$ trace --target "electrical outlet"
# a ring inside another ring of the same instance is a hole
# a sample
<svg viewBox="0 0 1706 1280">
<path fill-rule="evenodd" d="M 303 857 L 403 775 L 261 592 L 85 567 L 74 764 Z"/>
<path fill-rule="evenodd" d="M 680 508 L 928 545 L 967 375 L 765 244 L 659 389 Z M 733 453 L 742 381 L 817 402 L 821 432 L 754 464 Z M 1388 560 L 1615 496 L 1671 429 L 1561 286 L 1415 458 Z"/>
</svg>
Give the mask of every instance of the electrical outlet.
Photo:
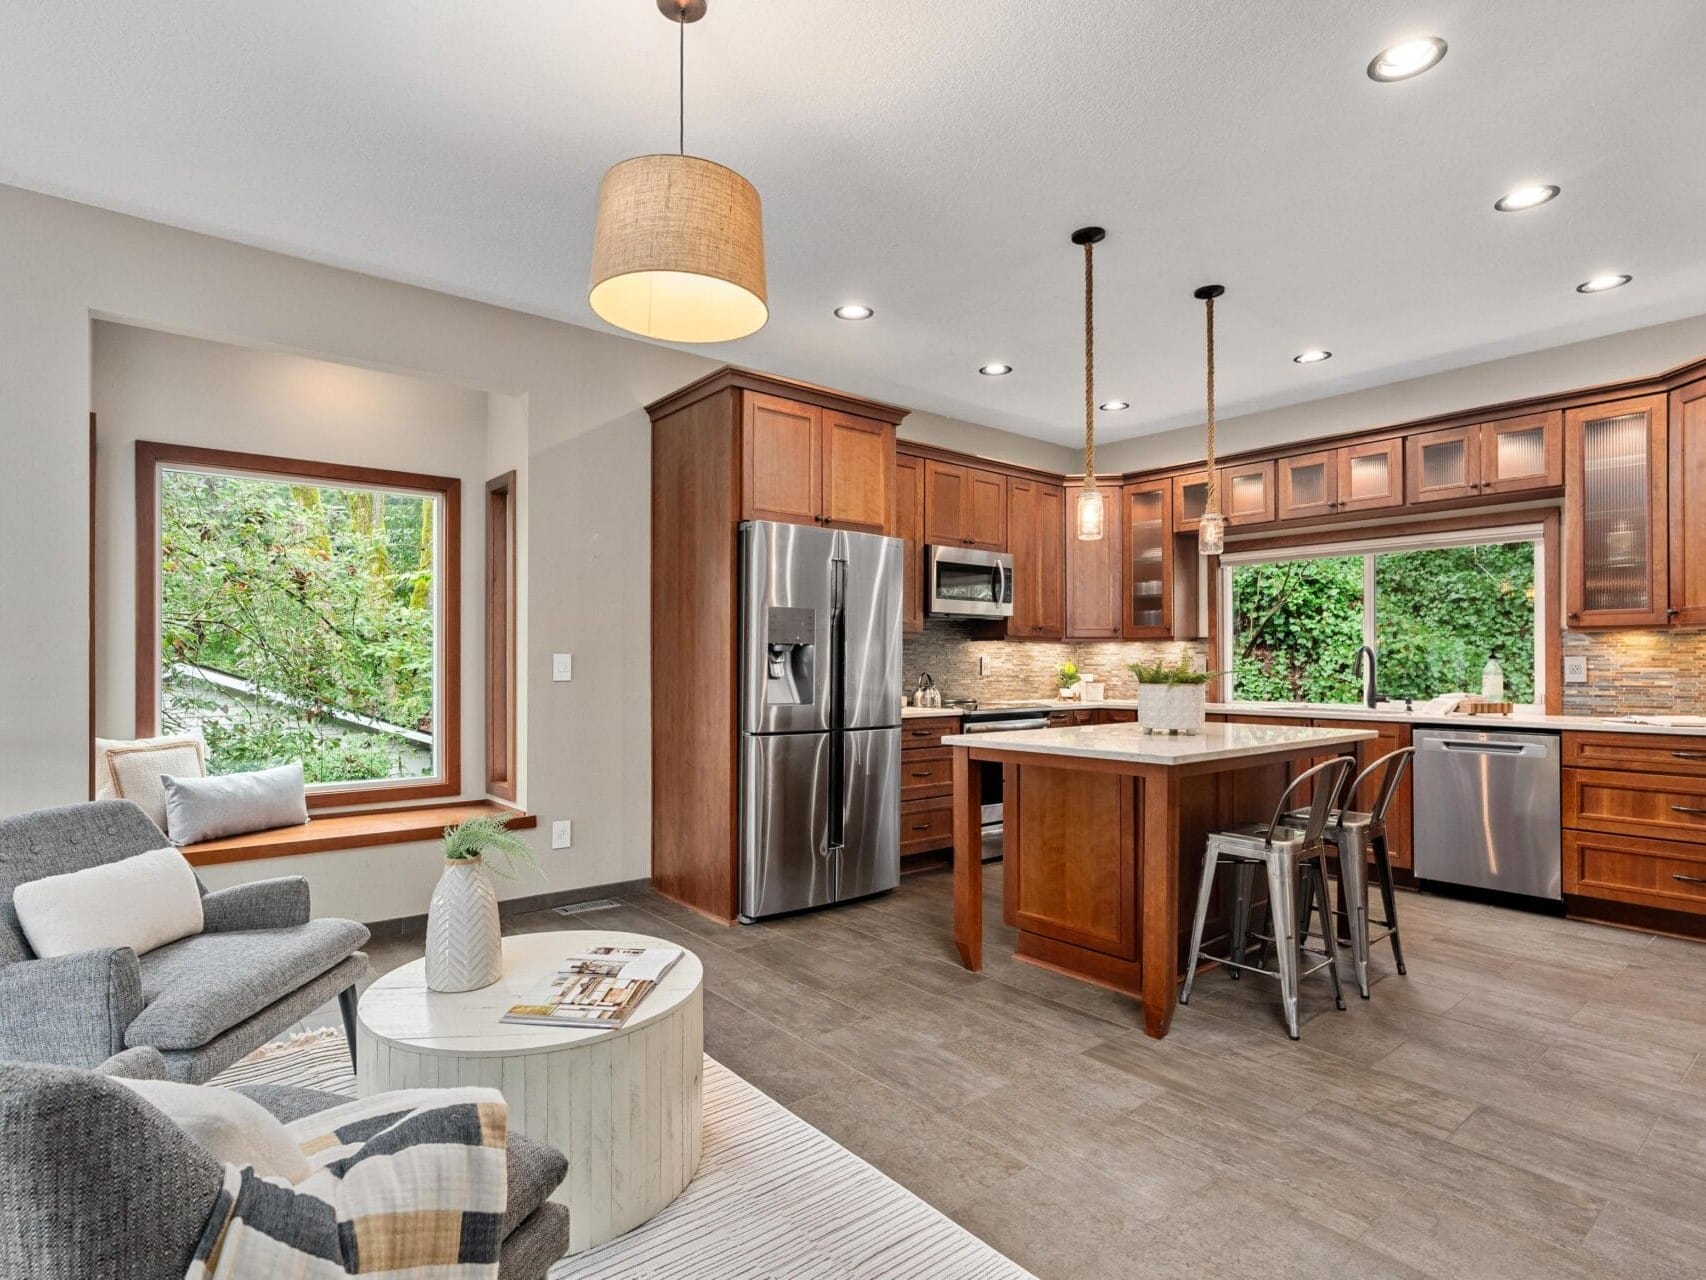
<svg viewBox="0 0 1706 1280">
<path fill-rule="evenodd" d="M 554 682 L 566 682 L 572 680 L 572 654 L 564 653 L 558 653 L 552 655 L 552 678 Z"/>
<path fill-rule="evenodd" d="M 552 849 L 566 849 L 572 847 L 572 819 L 562 819 L 552 821 L 551 833 Z"/>
<path fill-rule="evenodd" d="M 1565 683 L 1576 684 L 1586 683 L 1588 679 L 1587 660 L 1586 656 L 1566 656 L 1563 661 L 1563 679 Z"/>
<path fill-rule="evenodd" d="M 980 655 L 978 659 L 978 672 L 980 676 L 987 676 L 989 673 L 989 660 L 987 656 Z"/>
</svg>

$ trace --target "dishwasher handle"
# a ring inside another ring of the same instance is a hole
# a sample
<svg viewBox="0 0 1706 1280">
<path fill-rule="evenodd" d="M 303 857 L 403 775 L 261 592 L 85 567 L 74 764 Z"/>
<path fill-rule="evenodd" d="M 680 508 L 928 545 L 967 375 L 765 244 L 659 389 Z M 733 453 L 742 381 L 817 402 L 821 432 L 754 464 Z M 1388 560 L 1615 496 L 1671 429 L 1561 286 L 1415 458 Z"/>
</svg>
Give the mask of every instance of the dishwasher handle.
<svg viewBox="0 0 1706 1280">
<path fill-rule="evenodd" d="M 1526 754 L 1540 754 L 1540 750 L 1524 744 L 1461 742 L 1445 740 L 1439 743 L 1440 748 L 1446 751 L 1479 754 L 1492 754 L 1518 756 Z"/>
</svg>

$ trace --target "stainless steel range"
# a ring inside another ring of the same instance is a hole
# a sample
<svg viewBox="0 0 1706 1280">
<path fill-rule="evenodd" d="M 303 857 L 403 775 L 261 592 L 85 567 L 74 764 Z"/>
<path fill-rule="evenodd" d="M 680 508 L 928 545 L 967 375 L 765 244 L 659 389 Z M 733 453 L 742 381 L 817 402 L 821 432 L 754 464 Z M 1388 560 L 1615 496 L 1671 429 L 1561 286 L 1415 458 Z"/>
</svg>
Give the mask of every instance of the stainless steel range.
<svg viewBox="0 0 1706 1280">
<path fill-rule="evenodd" d="M 1049 726 L 1050 703 L 1040 702 L 1012 702 L 995 706 L 972 704 L 976 709 L 961 712 L 962 731 L 968 734 L 992 732 L 1005 732 L 1045 728 Z M 982 789 L 983 859 L 986 863 L 1002 857 L 1004 834 L 1003 771 L 1002 765 L 982 761 L 977 767 L 981 770 Z"/>
</svg>

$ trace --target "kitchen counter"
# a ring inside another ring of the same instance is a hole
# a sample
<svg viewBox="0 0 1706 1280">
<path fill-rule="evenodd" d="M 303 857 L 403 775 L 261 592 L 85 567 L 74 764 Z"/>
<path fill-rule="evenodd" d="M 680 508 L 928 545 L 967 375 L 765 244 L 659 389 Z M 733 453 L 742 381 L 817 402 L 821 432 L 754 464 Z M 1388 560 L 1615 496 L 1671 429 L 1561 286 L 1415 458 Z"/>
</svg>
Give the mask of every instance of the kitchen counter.
<svg viewBox="0 0 1706 1280">
<path fill-rule="evenodd" d="M 1130 723 L 947 736 L 942 742 L 952 750 L 954 855 L 954 939 L 965 968 L 982 967 L 982 771 L 978 763 L 1001 764 L 1004 774 L 1004 919 L 1018 931 L 1016 958 L 1136 997 L 1143 1007 L 1146 1032 L 1156 1039 L 1166 1035 L 1176 1005 L 1192 900 L 1208 833 L 1269 818 L 1288 782 L 1291 766 L 1334 748 L 1375 739 L 1376 729 L 1211 723 L 1200 736 L 1147 735 Z"/>
</svg>

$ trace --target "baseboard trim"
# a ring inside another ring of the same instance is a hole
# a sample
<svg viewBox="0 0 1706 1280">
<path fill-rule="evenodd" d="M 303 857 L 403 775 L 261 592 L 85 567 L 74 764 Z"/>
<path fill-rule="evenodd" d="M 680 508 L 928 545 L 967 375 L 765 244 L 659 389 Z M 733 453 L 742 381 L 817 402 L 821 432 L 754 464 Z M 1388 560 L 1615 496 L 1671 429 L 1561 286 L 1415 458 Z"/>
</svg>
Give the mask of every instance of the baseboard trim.
<svg viewBox="0 0 1706 1280">
<path fill-rule="evenodd" d="M 619 898 L 650 889 L 650 879 L 638 879 L 508 899 L 500 902 L 500 918 L 506 920 L 516 915 L 603 898 Z M 404 938 L 425 935 L 427 915 L 420 914 L 366 923 L 374 938 Z"/>
</svg>

